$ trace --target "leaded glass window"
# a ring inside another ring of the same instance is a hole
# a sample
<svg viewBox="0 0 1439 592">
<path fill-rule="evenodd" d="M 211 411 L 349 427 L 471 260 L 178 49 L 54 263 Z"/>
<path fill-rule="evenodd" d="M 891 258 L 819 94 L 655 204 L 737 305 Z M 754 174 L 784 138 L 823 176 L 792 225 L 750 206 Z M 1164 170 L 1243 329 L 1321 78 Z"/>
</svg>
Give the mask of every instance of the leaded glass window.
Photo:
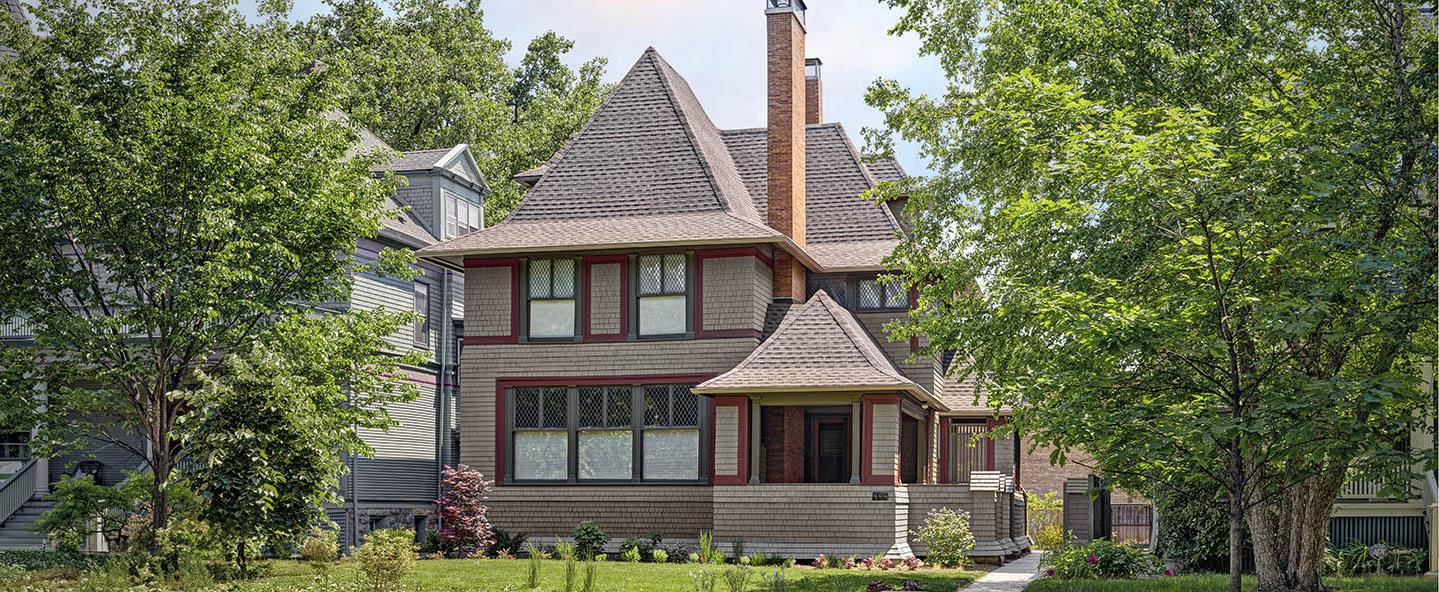
<svg viewBox="0 0 1439 592">
<path fill-rule="evenodd" d="M 576 314 L 576 262 L 572 259 L 540 259 L 530 261 L 528 269 L 529 333 L 530 338 L 566 338 L 575 336 Z"/>
<path fill-rule="evenodd" d="M 633 389 L 629 387 L 583 387 L 578 390 L 578 478 L 582 480 L 630 480 L 633 476 Z"/>
<path fill-rule="evenodd" d="M 681 254 L 643 255 L 638 258 L 638 293 L 639 335 L 678 335 L 686 333 L 688 325 L 687 287 L 688 275 L 688 255 Z"/>
<path fill-rule="evenodd" d="M 514 457 L 514 478 L 522 480 L 565 480 L 568 474 L 569 431 L 568 388 L 523 388 L 514 390 L 514 428 L 513 435 Z"/>
<path fill-rule="evenodd" d="M 691 385 L 657 385 L 644 387 L 645 408 L 645 423 L 643 437 L 643 474 L 645 480 L 697 480 L 699 475 L 700 403 L 699 397 L 690 392 Z"/>
<path fill-rule="evenodd" d="M 858 307 L 862 310 L 899 310 L 908 308 L 908 295 L 902 282 L 894 280 L 883 283 L 877 280 L 860 280 L 859 285 L 859 292 Z"/>
</svg>

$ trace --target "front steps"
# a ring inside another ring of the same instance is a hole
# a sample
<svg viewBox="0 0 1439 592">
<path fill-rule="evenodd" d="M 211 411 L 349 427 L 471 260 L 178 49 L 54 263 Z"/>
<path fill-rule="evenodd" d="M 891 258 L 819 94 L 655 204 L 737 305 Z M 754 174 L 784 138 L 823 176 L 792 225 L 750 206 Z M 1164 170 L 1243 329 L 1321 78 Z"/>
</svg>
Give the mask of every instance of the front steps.
<svg viewBox="0 0 1439 592">
<path fill-rule="evenodd" d="M 45 547 L 47 540 L 44 534 L 33 529 L 35 523 L 42 513 L 54 507 L 54 503 L 36 498 L 32 498 L 7 520 L 0 524 L 0 550 L 25 549 L 40 549 Z"/>
</svg>

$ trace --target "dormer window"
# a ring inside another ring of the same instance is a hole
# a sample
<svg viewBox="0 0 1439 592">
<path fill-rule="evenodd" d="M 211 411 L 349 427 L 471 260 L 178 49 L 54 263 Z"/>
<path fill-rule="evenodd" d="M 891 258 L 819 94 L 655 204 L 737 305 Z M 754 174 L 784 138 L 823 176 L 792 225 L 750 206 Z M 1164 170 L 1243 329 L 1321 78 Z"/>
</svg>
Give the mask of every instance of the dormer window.
<svg viewBox="0 0 1439 592">
<path fill-rule="evenodd" d="M 445 239 L 463 235 L 481 228 L 481 207 L 446 191 L 445 196 L 446 218 Z"/>
<path fill-rule="evenodd" d="M 688 257 L 682 253 L 659 255 L 643 255 L 638 258 L 638 331 L 640 336 L 665 336 L 686 334 L 688 327 Z"/>
<path fill-rule="evenodd" d="M 891 310 L 904 310 L 908 308 L 908 295 L 902 283 L 897 280 L 882 282 L 876 279 L 869 279 L 859 281 L 859 288 L 858 309 L 864 311 Z"/>
</svg>

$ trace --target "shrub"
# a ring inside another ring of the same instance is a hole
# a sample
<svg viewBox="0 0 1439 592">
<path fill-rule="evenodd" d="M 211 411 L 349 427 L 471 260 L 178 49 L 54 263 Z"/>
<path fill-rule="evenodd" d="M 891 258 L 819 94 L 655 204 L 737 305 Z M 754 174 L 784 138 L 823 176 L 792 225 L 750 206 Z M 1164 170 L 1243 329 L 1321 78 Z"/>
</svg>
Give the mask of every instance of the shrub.
<svg viewBox="0 0 1439 592">
<path fill-rule="evenodd" d="M 942 566 L 961 567 L 969 563 L 968 553 L 974 548 L 974 539 L 970 529 L 969 513 L 965 512 L 957 512 L 947 507 L 929 511 L 923 526 L 915 534 L 918 540 L 926 545 L 931 563 Z"/>
<path fill-rule="evenodd" d="M 402 580 L 412 568 L 417 558 L 417 549 L 414 540 L 414 531 L 407 529 L 394 528 L 371 531 L 366 535 L 364 545 L 354 554 L 360 565 L 360 569 L 374 592 L 397 592 L 402 590 Z"/>
<path fill-rule="evenodd" d="M 1229 523 L 1226 515 L 1228 504 L 1226 494 L 1215 485 L 1194 478 L 1179 484 L 1181 495 L 1164 490 L 1157 491 L 1154 498 L 1157 515 L 1162 517 L 1158 522 L 1158 531 L 1153 547 L 1154 555 L 1178 565 L 1185 571 L 1210 571 L 1225 572 L 1228 568 L 1229 538 Z M 1243 530 L 1242 548 L 1248 553 L 1253 548 L 1247 526 Z"/>
<path fill-rule="evenodd" d="M 1425 571 L 1427 557 L 1423 549 L 1409 549 L 1402 546 L 1384 544 L 1388 550 L 1381 562 L 1371 555 L 1371 548 L 1360 541 L 1354 540 L 1344 547 L 1332 547 L 1326 550 L 1323 566 L 1326 574 L 1334 576 L 1366 576 L 1378 573 L 1381 563 L 1385 574 L 1400 576 L 1419 575 Z"/>
<path fill-rule="evenodd" d="M 555 553 L 561 560 L 571 560 L 576 558 L 576 552 L 573 544 L 566 542 L 560 542 L 555 545 Z"/>
<path fill-rule="evenodd" d="M 66 568 L 82 571 L 92 571 L 104 566 L 104 557 L 73 552 L 68 552 L 44 550 L 0 550 L 0 564 L 17 566 L 29 571 L 35 571 L 59 568 Z"/>
<path fill-rule="evenodd" d="M 731 557 L 735 563 L 739 563 L 740 559 L 744 556 L 744 541 L 741 537 L 740 539 L 735 539 L 731 544 Z"/>
<path fill-rule="evenodd" d="M 1044 562 L 1053 572 L 1053 576 L 1063 579 L 1106 578 L 1128 579 L 1151 573 L 1154 565 L 1143 548 L 1129 544 L 1117 544 L 1105 539 L 1100 539 L 1085 545 L 1073 545 L 1045 555 Z"/>
<path fill-rule="evenodd" d="M 1047 492 L 1043 494 L 1030 494 L 1026 496 L 1026 512 L 1027 532 L 1037 547 L 1048 549 L 1058 547 L 1041 547 L 1037 542 L 1044 531 L 1052 526 L 1058 528 L 1062 533 L 1063 511 L 1063 499 L 1055 492 Z"/>
<path fill-rule="evenodd" d="M 436 502 L 438 515 L 443 525 L 438 535 L 439 549 L 448 556 L 469 557 L 477 554 L 495 542 L 492 528 L 487 518 L 486 493 L 492 484 L 484 479 L 481 473 L 464 465 L 445 467 L 443 471 L 442 495 Z"/>
<path fill-rule="evenodd" d="M 109 543 L 115 544 L 136 502 L 127 489 L 120 487 L 109 487 L 96 484 L 92 476 L 78 477 L 62 476 L 59 482 L 54 483 L 48 499 L 55 504 L 53 508 L 43 512 L 35 526 L 45 533 L 58 551 L 78 553 L 84 546 L 86 536 L 97 532 L 104 535 Z"/>
<path fill-rule="evenodd" d="M 750 565 L 755 566 L 764 566 L 768 564 L 770 560 L 763 552 L 755 552 L 749 556 L 750 560 Z"/>
<path fill-rule="evenodd" d="M 638 547 L 630 547 L 621 552 L 621 559 L 627 562 L 633 563 L 637 563 L 641 561 L 643 557 Z"/>
<path fill-rule="evenodd" d="M 651 554 L 652 560 L 656 563 L 668 563 L 670 558 L 668 552 L 662 548 L 658 548 L 653 550 Z"/>
<path fill-rule="evenodd" d="M 1033 544 L 1037 549 L 1052 550 L 1057 550 L 1063 547 L 1066 541 L 1065 535 L 1060 524 L 1045 524 L 1038 529 L 1033 536 Z"/>
<path fill-rule="evenodd" d="M 527 540 L 527 535 L 520 533 L 511 533 L 501 528 L 494 528 L 492 532 L 493 537 L 493 541 L 488 548 L 488 552 L 492 555 L 497 557 L 504 555 L 511 557 L 519 555 L 524 548 Z"/>
<path fill-rule="evenodd" d="M 712 532 L 701 532 L 698 541 L 698 546 L 699 562 L 705 563 L 709 563 L 714 555 L 717 551 L 714 544 Z"/>
<path fill-rule="evenodd" d="M 819 569 L 823 569 L 829 566 L 827 558 L 824 554 L 820 554 L 812 561 L 811 566 L 814 568 Z"/>
<path fill-rule="evenodd" d="M 751 573 L 748 567 L 742 566 L 727 568 L 723 573 L 723 577 L 727 587 L 730 592 L 744 592 L 751 577 Z"/>
<path fill-rule="evenodd" d="M 604 547 L 609 541 L 609 536 L 595 523 L 591 521 L 584 521 L 575 528 L 572 535 L 575 542 L 576 550 L 580 557 L 590 559 L 604 552 Z"/>
<path fill-rule="evenodd" d="M 700 553 L 690 552 L 686 558 L 689 563 L 701 563 L 701 558 Z"/>
<path fill-rule="evenodd" d="M 338 560 L 339 548 L 337 533 L 333 530 L 326 528 L 313 530 L 303 541 L 299 552 L 302 559 L 317 565 L 327 565 Z"/>
<path fill-rule="evenodd" d="M 662 541 L 662 537 L 656 533 L 652 533 L 645 537 L 634 537 L 626 539 L 621 543 L 621 552 L 626 551 L 632 548 L 637 549 L 642 559 L 651 556 L 654 550 L 658 548 Z"/>
</svg>

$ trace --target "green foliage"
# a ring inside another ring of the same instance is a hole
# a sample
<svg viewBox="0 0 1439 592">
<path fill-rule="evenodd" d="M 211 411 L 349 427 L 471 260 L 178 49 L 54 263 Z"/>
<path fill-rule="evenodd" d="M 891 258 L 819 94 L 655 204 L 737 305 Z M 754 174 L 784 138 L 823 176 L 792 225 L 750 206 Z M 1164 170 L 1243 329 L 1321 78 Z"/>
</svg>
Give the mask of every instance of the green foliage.
<svg viewBox="0 0 1439 592">
<path fill-rule="evenodd" d="M 1160 517 L 1153 551 L 1155 555 L 1180 566 L 1183 571 L 1224 571 L 1227 566 L 1229 551 L 1229 525 L 1225 512 L 1225 494 L 1214 487 L 1196 481 L 1184 493 L 1160 491 L 1154 498 L 1156 514 Z M 1248 532 L 1244 533 L 1247 548 Z"/>
<path fill-rule="evenodd" d="M 623 550 L 620 556 L 623 561 L 634 563 L 640 562 L 643 558 L 643 556 L 637 547 L 630 547 Z"/>
<path fill-rule="evenodd" d="M 653 562 L 658 563 L 668 563 L 670 559 L 669 553 L 665 549 L 657 548 L 652 551 L 651 556 Z"/>
<path fill-rule="evenodd" d="M 690 574 L 694 587 L 694 592 L 714 592 L 719 576 L 716 570 L 705 569 L 697 572 L 692 572 Z"/>
<path fill-rule="evenodd" d="M 575 559 L 577 555 L 575 547 L 572 543 L 566 542 L 560 542 L 555 545 L 555 553 L 561 560 L 568 560 Z"/>
<path fill-rule="evenodd" d="M 694 564 L 701 563 L 703 558 L 700 554 L 695 552 L 690 552 L 686 558 L 686 562 Z"/>
<path fill-rule="evenodd" d="M 1055 462 L 1082 447 L 1116 485 L 1137 491 L 1182 490 L 1195 476 L 1227 494 L 1250 524 L 1261 566 L 1284 566 L 1285 573 L 1262 573 L 1262 588 L 1316 588 L 1328 503 L 1310 504 L 1312 516 L 1284 511 L 1291 499 L 1333 500 L 1350 466 L 1391 475 L 1434 464 L 1433 455 L 1401 445 L 1433 404 L 1419 387 L 1420 365 L 1438 349 L 1434 320 L 1439 214 L 1433 206 L 1439 59 L 1435 28 L 1411 4 L 1299 0 L 1237 0 L 1215 10 L 1183 2 L 1044 1 L 885 0 L 903 14 L 893 33 L 918 35 L 922 51 L 938 58 L 948 78 L 944 94 L 924 97 L 890 80 L 872 85 L 867 100 L 884 112 L 889 134 L 918 144 L 935 176 L 884 185 L 873 197 L 889 200 L 905 194 L 914 230 L 892 257 L 904 282 L 920 291 L 915 314 L 890 329 L 895 338 L 929 335 L 931 351 L 955 350 L 966 363 L 955 372 L 978 377 L 992 406 L 1015 408 L 1014 428 L 1055 451 Z M 871 134 L 881 152 L 889 138 Z"/>
<path fill-rule="evenodd" d="M 607 95 L 610 87 L 602 82 L 607 61 L 602 58 L 591 59 L 574 71 L 563 62 L 575 44 L 550 31 L 531 40 L 518 68 L 510 70 L 503 61 L 512 44 L 486 28 L 480 1 L 445 2 L 440 0 L 334 0 L 330 12 L 317 15 L 303 25 L 301 37 L 314 48 L 318 58 L 348 81 L 341 108 L 398 150 L 432 149 L 468 143 L 492 192 L 485 203 L 486 225 L 501 221 L 524 196 L 524 188 L 511 179 L 516 174 L 542 164 L 586 121 Z"/>
<path fill-rule="evenodd" d="M 703 563 L 723 563 L 723 557 L 718 561 L 713 560 L 715 556 L 720 554 L 715 545 L 712 532 L 704 531 L 699 534 L 698 541 L 698 562 Z M 695 560 L 690 561 L 695 563 Z"/>
<path fill-rule="evenodd" d="M 300 553 L 301 558 L 317 566 L 326 566 L 338 560 L 339 553 L 338 533 L 332 528 L 320 528 L 311 531 L 301 544 Z"/>
<path fill-rule="evenodd" d="M 594 560 L 584 562 L 583 578 L 581 588 L 581 592 L 595 592 L 597 580 L 597 565 Z M 603 558 L 603 555 L 598 556 Z"/>
<path fill-rule="evenodd" d="M 747 587 L 752 575 L 750 570 L 747 566 L 739 565 L 731 567 L 725 569 L 722 575 L 729 592 L 743 592 Z"/>
<path fill-rule="evenodd" d="M 770 558 L 762 552 L 756 552 L 749 555 L 749 564 L 756 567 L 768 565 Z"/>
<path fill-rule="evenodd" d="M 0 177 L 0 234 L 1 282 L 0 315 L 25 314 L 41 348 L 8 348 L 3 357 L 1 415 L 40 428 L 31 445 L 39 455 L 53 456 L 96 440 L 147 459 L 156 476 L 149 497 L 155 531 L 168 525 L 180 443 L 174 428 L 199 410 L 194 399 L 199 376 L 223 377 L 234 360 L 274 327 L 314 312 L 312 303 L 343 301 L 356 272 L 371 268 L 399 271 L 409 259 L 389 252 L 373 265 L 352 257 L 357 240 L 379 233 L 394 184 L 368 170 L 382 154 L 353 154 L 359 132 L 334 115 L 343 81 L 321 70 L 298 75 L 309 59 L 283 19 L 267 18 L 251 24 L 226 0 L 139 4 L 120 0 L 47 0 L 28 7 L 35 28 L 0 22 L 0 42 L 17 50 L 17 58 L 0 61 L 0 148 L 7 170 Z M 66 352 L 67 364 L 51 364 L 55 351 Z M 39 383 L 46 384 L 44 400 L 31 396 Z M 115 420 L 96 427 L 97 416 Z"/>
<path fill-rule="evenodd" d="M 574 592 L 578 576 L 578 567 L 575 555 L 572 547 L 566 552 L 562 551 L 560 555 L 564 562 L 564 592 Z"/>
<path fill-rule="evenodd" d="M 104 562 L 102 557 L 81 553 L 45 550 L 0 550 L 0 564 L 6 565 L 17 566 L 29 571 L 36 571 L 58 569 L 71 569 L 79 571 L 92 571 L 102 566 Z"/>
<path fill-rule="evenodd" d="M 545 558 L 544 553 L 532 543 L 528 543 L 526 547 L 527 561 L 527 580 L 528 588 L 532 590 L 539 588 L 539 582 L 542 563 Z"/>
<path fill-rule="evenodd" d="M 788 588 L 788 584 L 785 574 L 785 566 L 771 573 L 761 574 L 761 584 L 763 589 L 767 592 L 786 592 Z"/>
<path fill-rule="evenodd" d="M 1038 549 L 1049 550 L 1054 550 L 1063 547 L 1067 540 L 1061 524 L 1045 524 L 1038 529 L 1032 536 L 1033 546 Z"/>
<path fill-rule="evenodd" d="M 408 529 L 396 528 L 371 531 L 365 535 L 364 543 L 354 554 L 371 592 L 398 592 L 403 590 L 402 580 L 411 571 L 418 556 L 413 531 Z"/>
<path fill-rule="evenodd" d="M 66 475 L 53 485 L 48 500 L 56 505 L 42 514 L 35 526 L 45 533 L 57 550 L 68 555 L 77 555 L 84 545 L 86 536 L 93 534 L 102 534 L 111 544 L 116 544 L 127 519 L 134 510 L 138 501 L 121 488 L 98 485 L 91 476 L 75 477 Z"/>
<path fill-rule="evenodd" d="M 1063 501 L 1056 492 L 1046 492 L 1042 494 L 1032 493 L 1026 497 L 1026 511 L 1027 531 L 1036 547 L 1042 549 L 1056 549 L 1064 544 L 1063 526 Z"/>
<path fill-rule="evenodd" d="M 577 526 L 571 534 L 575 542 L 576 550 L 580 557 L 587 559 L 591 559 L 604 553 L 604 547 L 609 541 L 609 536 L 595 523 L 591 521 L 584 521 Z"/>
<path fill-rule="evenodd" d="M 1105 539 L 1098 539 L 1086 545 L 1073 545 L 1045 555 L 1043 565 L 1053 572 L 1051 576 L 1062 579 L 1118 578 L 1123 579 L 1134 578 L 1151 573 L 1155 567 L 1143 548 L 1132 544 L 1117 544 Z"/>
<path fill-rule="evenodd" d="M 965 512 L 957 512 L 947 507 L 929 511 L 924 523 L 920 530 L 914 532 L 918 541 L 924 543 L 928 550 L 928 559 L 930 563 L 942 566 L 962 567 L 969 563 L 969 553 L 974 547 L 975 542 L 970 527 L 969 514 Z"/>
<path fill-rule="evenodd" d="M 1401 576 L 1415 576 L 1424 573 L 1427 568 L 1427 555 L 1424 549 L 1410 549 L 1402 546 L 1386 545 L 1386 553 L 1382 560 L 1374 558 L 1371 552 L 1371 548 L 1360 541 L 1354 540 L 1341 547 L 1332 547 L 1327 550 L 1325 556 L 1325 570 L 1327 575 L 1352 577 L 1382 574 Z"/>
<path fill-rule="evenodd" d="M 731 542 L 731 554 L 730 558 L 736 563 L 739 563 L 742 557 L 744 557 L 744 541 L 741 537 L 736 539 Z"/>
<path fill-rule="evenodd" d="M 625 539 L 620 546 L 622 552 L 627 551 L 632 548 L 637 549 L 641 557 L 650 557 L 653 553 L 662 544 L 662 536 L 656 533 L 652 533 L 644 537 L 634 537 Z"/>
<path fill-rule="evenodd" d="M 527 535 L 523 533 L 512 533 L 501 528 L 494 528 L 493 531 L 494 542 L 490 544 L 487 550 L 491 555 L 498 556 L 502 554 L 506 554 L 510 556 L 515 556 L 519 555 L 526 545 L 527 539 Z"/>
</svg>

